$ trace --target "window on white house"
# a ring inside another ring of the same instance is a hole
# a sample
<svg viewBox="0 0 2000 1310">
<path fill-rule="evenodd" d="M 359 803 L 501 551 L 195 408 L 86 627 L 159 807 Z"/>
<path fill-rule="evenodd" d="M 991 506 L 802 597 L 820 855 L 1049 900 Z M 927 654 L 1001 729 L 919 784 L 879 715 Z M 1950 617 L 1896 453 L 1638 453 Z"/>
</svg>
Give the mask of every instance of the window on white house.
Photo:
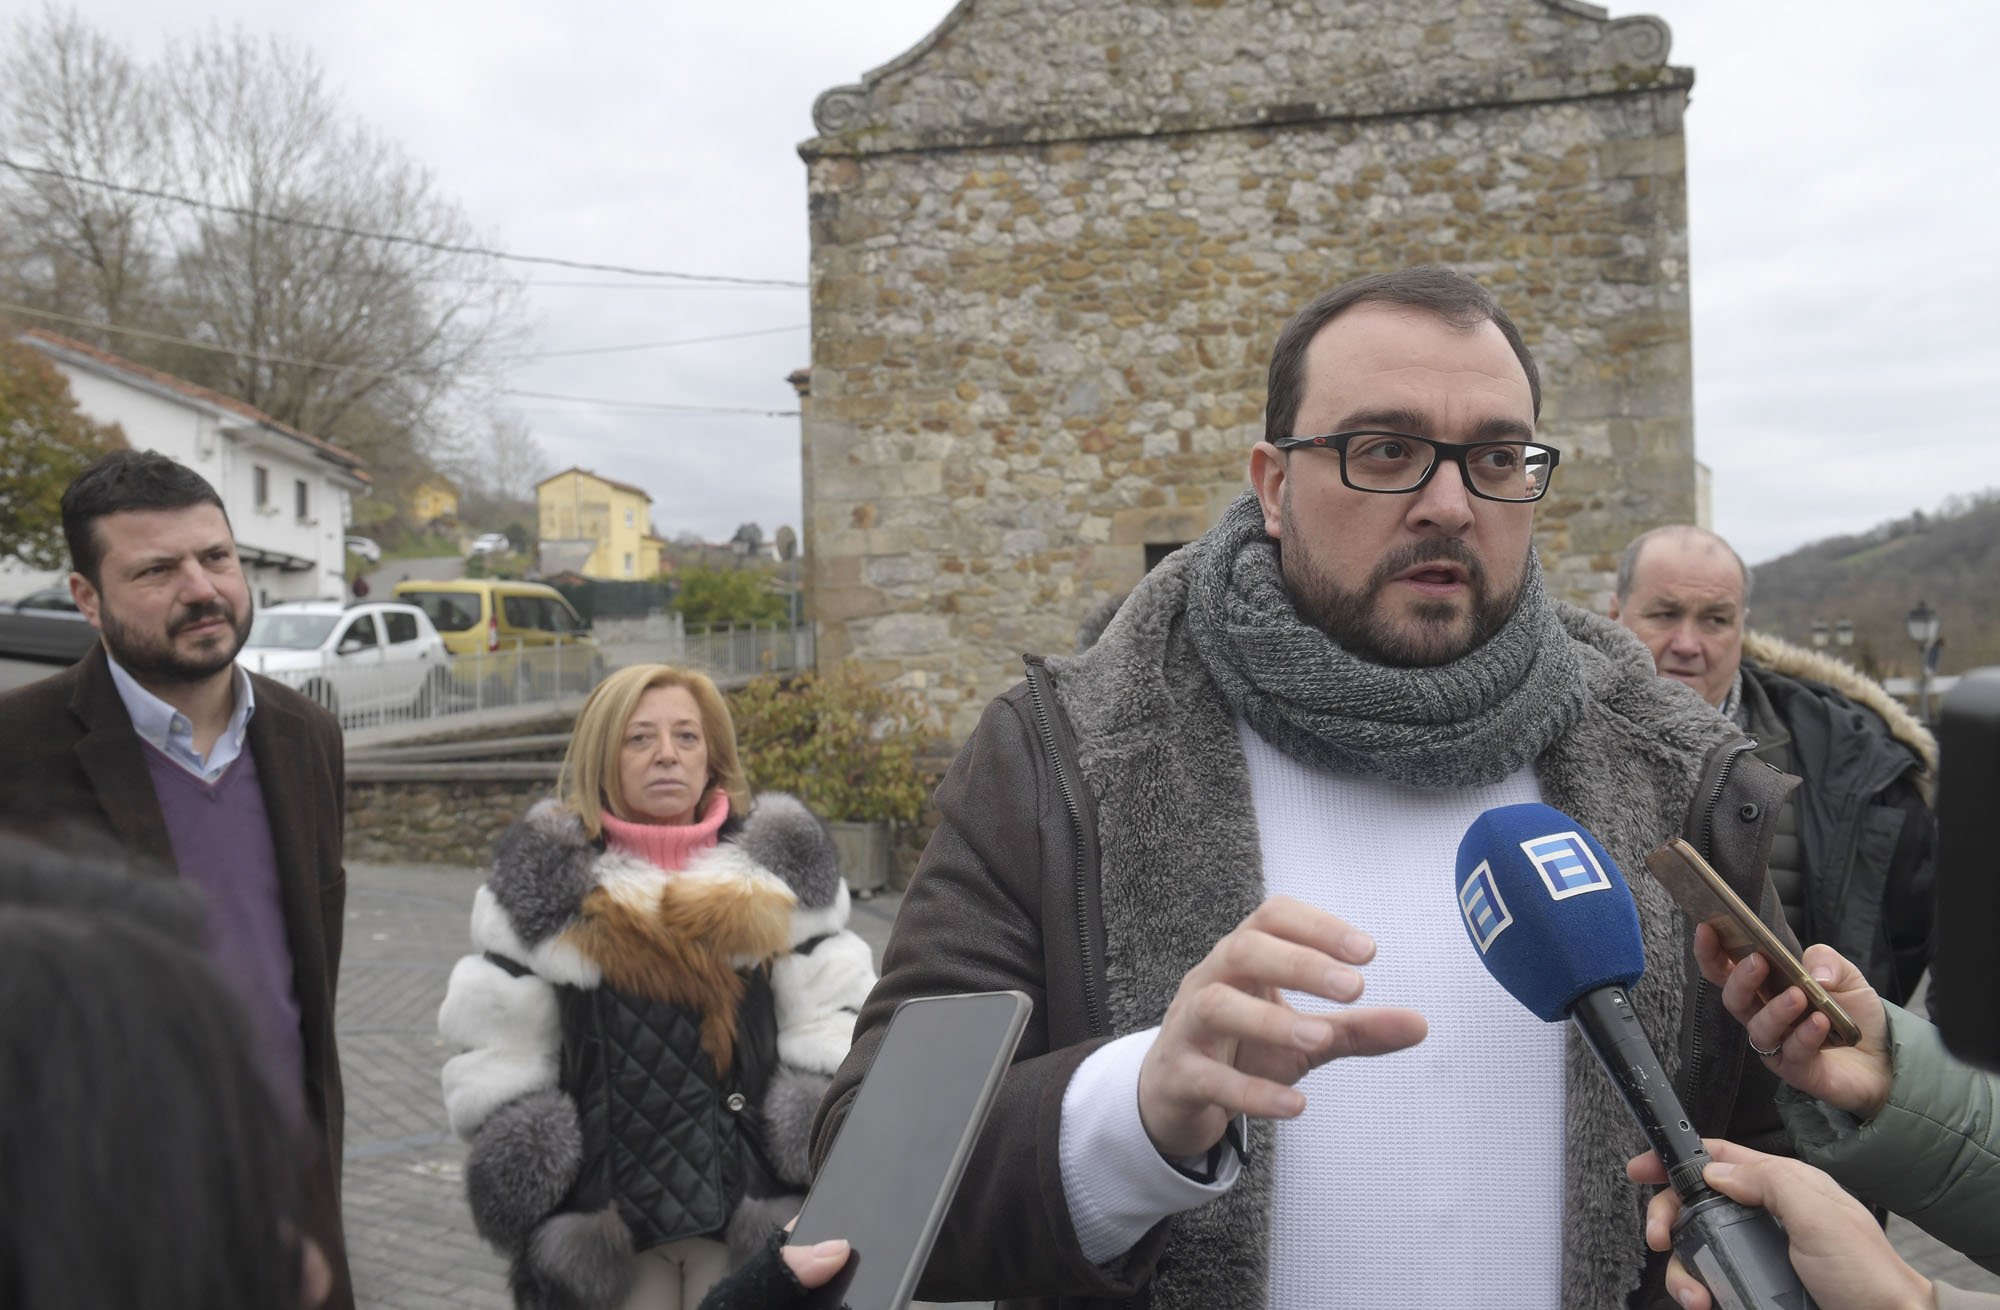
<svg viewBox="0 0 2000 1310">
<path fill-rule="evenodd" d="M 310 519 L 310 507 L 309 484 L 303 480 L 295 480 L 295 512 L 297 520 L 304 522 Z"/>
<path fill-rule="evenodd" d="M 261 465 L 253 465 L 253 482 L 254 502 L 257 508 L 262 509 L 270 504 L 269 470 Z"/>
</svg>

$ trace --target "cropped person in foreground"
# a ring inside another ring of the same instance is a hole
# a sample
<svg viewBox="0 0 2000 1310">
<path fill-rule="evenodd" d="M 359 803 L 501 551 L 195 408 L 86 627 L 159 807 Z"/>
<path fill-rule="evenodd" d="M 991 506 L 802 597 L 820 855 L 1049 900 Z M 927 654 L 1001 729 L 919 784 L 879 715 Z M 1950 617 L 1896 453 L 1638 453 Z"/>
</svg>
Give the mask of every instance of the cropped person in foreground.
<svg viewBox="0 0 2000 1310">
<path fill-rule="evenodd" d="M 166 879 L 134 875 L 128 862 L 86 859 L 0 833 L 0 1305 L 28 1310 L 140 1306 L 171 1310 L 320 1310 L 335 1291 L 333 1268 L 320 1241 L 331 1199 L 312 1183 L 301 1139 L 310 1135 L 274 1084 L 245 1004 L 209 956 L 202 904 L 186 887 Z"/>
</svg>

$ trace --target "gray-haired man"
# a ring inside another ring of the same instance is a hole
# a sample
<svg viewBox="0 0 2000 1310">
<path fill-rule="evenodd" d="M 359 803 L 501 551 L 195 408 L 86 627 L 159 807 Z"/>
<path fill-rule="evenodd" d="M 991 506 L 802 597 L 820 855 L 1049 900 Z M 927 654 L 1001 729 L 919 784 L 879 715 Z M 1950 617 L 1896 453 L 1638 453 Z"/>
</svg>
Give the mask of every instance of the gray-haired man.
<svg viewBox="0 0 2000 1310">
<path fill-rule="evenodd" d="M 1873 681 L 1844 663 L 1748 628 L 1751 571 L 1724 539 L 1697 526 L 1671 525 L 1640 535 L 1623 552 L 1609 615 L 1645 641 L 1661 674 L 1686 684 L 1757 741 L 1756 756 L 1804 781 L 1778 813 L 1768 868 L 1789 924 L 1803 942 L 1825 942 L 1856 963 L 1876 991 L 1898 1003 L 1910 996 L 1929 961 L 1934 913 L 1933 867 L 1934 823 L 1929 807 L 1938 756 L 1932 735 Z"/>
</svg>

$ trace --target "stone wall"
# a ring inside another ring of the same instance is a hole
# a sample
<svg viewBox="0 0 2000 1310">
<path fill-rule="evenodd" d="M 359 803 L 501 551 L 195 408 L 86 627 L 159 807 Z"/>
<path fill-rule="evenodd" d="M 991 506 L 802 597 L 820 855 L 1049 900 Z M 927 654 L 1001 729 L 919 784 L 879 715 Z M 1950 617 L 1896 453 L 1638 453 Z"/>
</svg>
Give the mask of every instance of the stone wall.
<svg viewBox="0 0 2000 1310">
<path fill-rule="evenodd" d="M 548 781 L 500 780 L 470 781 L 348 781 L 345 857 L 353 861 L 397 864 L 430 863 L 472 867 L 489 867 L 498 837 L 533 804 L 553 791 L 553 773 Z"/>
<path fill-rule="evenodd" d="M 813 364 L 803 437 L 812 605 L 823 659 L 856 658 L 877 677 L 925 688 L 956 738 L 969 733 L 985 700 L 1019 676 L 1018 652 L 1069 650 L 1079 621 L 1101 598 L 1128 590 L 1157 555 L 1200 534 L 1244 487 L 1247 452 L 1260 433 L 1267 352 L 1284 320 L 1315 293 L 1356 274 L 1435 260 L 1486 281 L 1520 323 L 1545 372 L 1544 436 L 1565 454 L 1536 536 L 1556 587 L 1584 602 L 1607 593 L 1617 552 L 1636 530 L 1695 514 L 1681 114 L 1692 74 L 1664 64 L 1669 36 L 1657 19 L 1618 20 L 1573 0 L 1403 0 L 1399 4 L 1226 0 L 1113 5 L 1102 0 L 964 0 L 922 45 L 815 107 L 820 136 L 807 143 L 812 225 Z"/>
</svg>

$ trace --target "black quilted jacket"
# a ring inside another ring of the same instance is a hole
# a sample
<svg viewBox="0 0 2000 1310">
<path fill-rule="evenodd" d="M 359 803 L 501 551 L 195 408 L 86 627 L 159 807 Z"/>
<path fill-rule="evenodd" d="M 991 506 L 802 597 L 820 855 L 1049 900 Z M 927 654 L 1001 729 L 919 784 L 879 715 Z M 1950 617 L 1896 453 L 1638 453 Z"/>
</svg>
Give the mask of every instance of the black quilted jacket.
<svg viewBox="0 0 2000 1310">
<path fill-rule="evenodd" d="M 700 1045 L 698 1017 L 686 1009 L 607 988 L 559 988 L 563 1036 L 562 1089 L 575 1099 L 583 1135 L 583 1167 L 563 1209 L 594 1211 L 615 1201 L 639 1250 L 687 1237 L 719 1235 L 742 1196 L 769 1196 L 781 1191 L 761 1164 L 753 1117 L 745 1111 L 760 1104 L 777 1059 L 775 1014 L 767 970 L 753 971 L 738 1016 L 736 1054 L 729 1073 L 721 1077 Z"/>
</svg>

